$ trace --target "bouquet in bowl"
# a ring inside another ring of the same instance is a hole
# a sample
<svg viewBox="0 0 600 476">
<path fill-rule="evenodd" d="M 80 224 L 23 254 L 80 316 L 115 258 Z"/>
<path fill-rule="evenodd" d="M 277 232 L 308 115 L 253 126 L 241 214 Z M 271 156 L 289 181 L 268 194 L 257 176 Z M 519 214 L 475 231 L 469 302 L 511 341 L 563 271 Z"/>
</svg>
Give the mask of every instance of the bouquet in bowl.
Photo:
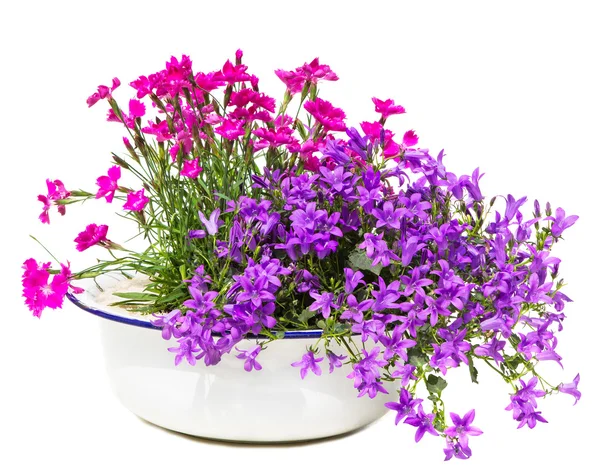
<svg viewBox="0 0 600 476">
<path fill-rule="evenodd" d="M 56 211 L 63 216 L 67 206 L 96 199 L 112 203 L 126 219 L 135 221 L 148 246 L 143 251 L 131 251 L 111 240 L 109 226 L 91 222 L 74 240 L 77 251 L 104 247 L 108 257 L 77 273 L 66 263 L 39 262 L 32 258 L 23 263 L 24 301 L 37 318 L 47 308 L 60 308 L 67 294 L 83 292 L 74 282 L 108 273 L 143 274 L 149 279 L 143 293 L 122 293 L 118 304 L 152 316 L 152 323 L 162 329 L 162 338 L 173 341 L 174 365 L 218 365 L 224 354 L 233 353 L 247 372 L 261 371 L 261 352 L 273 341 L 294 330 L 319 329 L 321 346 L 309 345 L 292 365 L 303 380 L 309 373 L 344 372 L 361 399 L 388 392 L 382 383 L 396 380 L 399 390 L 396 400 L 385 405 L 397 413 L 395 422 L 415 427 L 415 441 L 427 434 L 444 437 L 446 458 L 470 458 L 469 437 L 483 433 L 474 423 L 475 411 L 447 414 L 442 397 L 449 369 L 465 366 L 476 383 L 480 367 L 490 367 L 509 387 L 507 407 L 520 428 L 546 422 L 538 407 L 537 399 L 562 391 L 580 399 L 578 374 L 571 383 L 550 383 L 536 371 L 538 362 L 551 360 L 561 365 L 556 333 L 563 329 L 564 305 L 571 300 L 562 291 L 563 281 L 558 278 L 560 260 L 551 255 L 552 247 L 578 218 L 534 201 L 532 211 L 523 211 L 527 197 L 499 196 L 486 200 L 481 189 L 479 168 L 465 176 L 446 170 L 443 151 L 434 156 L 419 146 L 419 137 L 412 129 L 397 135 L 387 125 L 390 118 L 406 112 L 395 100 L 372 98 L 375 115 L 354 127 L 346 123 L 345 111 L 319 96 L 319 82 L 339 80 L 330 67 L 315 60 L 293 70 L 275 70 L 287 89 L 280 104 L 259 89 L 259 79 L 249 72 L 238 49 L 234 61 L 211 73 L 193 72 L 190 57 L 170 58 L 163 70 L 131 81 L 135 96 L 123 107 L 112 95 L 121 83 L 116 77 L 110 86 L 101 85 L 86 101 L 90 107 L 101 101 L 108 105 L 108 120 L 125 128 L 124 153 L 112 155 L 112 166 L 100 169 L 95 192 L 69 188 L 59 180 L 47 180 L 47 194 L 37 197 L 44 207 L 39 220 L 49 224 Z M 241 340 L 260 336 L 255 346 L 243 351 L 237 347 Z M 345 350 L 340 354 L 329 349 L 332 342 Z"/>
</svg>

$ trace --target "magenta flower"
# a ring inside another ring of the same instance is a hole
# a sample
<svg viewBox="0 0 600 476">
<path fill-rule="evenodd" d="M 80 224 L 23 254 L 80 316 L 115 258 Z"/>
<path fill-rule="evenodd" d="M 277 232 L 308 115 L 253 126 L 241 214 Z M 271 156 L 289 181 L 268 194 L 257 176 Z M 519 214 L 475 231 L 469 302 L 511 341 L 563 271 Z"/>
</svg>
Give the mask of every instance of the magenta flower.
<svg viewBox="0 0 600 476">
<path fill-rule="evenodd" d="M 23 263 L 24 272 L 22 277 L 23 295 L 26 304 L 35 317 L 41 317 L 42 311 L 46 308 L 54 309 L 61 308 L 64 301 L 64 297 L 68 290 L 69 286 L 68 281 L 71 276 L 70 267 L 61 264 L 61 272 L 53 276 L 49 283 L 50 273 L 50 263 L 38 263 L 32 257 Z M 79 288 L 73 289 L 78 292 Z"/>
<path fill-rule="evenodd" d="M 328 65 L 320 64 L 318 58 L 316 58 L 310 63 L 306 63 L 302 66 L 297 68 L 293 71 L 287 71 L 279 69 L 274 72 L 285 85 L 287 89 L 292 95 L 302 91 L 306 83 L 317 84 L 319 80 L 336 81 L 339 79 L 338 77 L 331 69 Z"/>
<path fill-rule="evenodd" d="M 320 376 L 322 372 L 320 367 L 319 367 L 318 363 L 324 360 L 324 358 L 315 358 L 314 351 L 309 351 L 303 355 L 301 360 L 293 363 L 292 362 L 291 366 L 296 367 L 300 367 L 300 375 L 303 380 L 306 376 L 308 370 L 311 370 L 315 375 Z"/>
<path fill-rule="evenodd" d="M 229 140 L 234 140 L 239 137 L 244 135 L 245 131 L 243 127 L 243 121 L 237 121 L 226 119 L 220 126 L 214 129 L 216 133 Z"/>
<path fill-rule="evenodd" d="M 121 176 L 121 170 L 119 166 L 113 166 L 108 169 L 107 175 L 98 177 L 96 184 L 98 185 L 99 189 L 96 195 L 96 199 L 103 197 L 105 198 L 107 203 L 111 203 L 114 197 L 115 193 L 118 188 L 117 182 Z"/>
<path fill-rule="evenodd" d="M 49 179 L 46 179 L 47 191 L 48 189 L 47 195 L 38 195 L 38 200 L 42 202 L 44 206 L 39 218 L 42 223 L 49 224 L 49 209 L 56 204 L 58 212 L 62 215 L 66 213 L 66 208 L 64 204 L 57 204 L 57 200 L 62 200 L 70 196 L 70 192 L 66 190 L 63 183 L 59 180 L 50 181 Z"/>
<path fill-rule="evenodd" d="M 260 150 L 267 147 L 275 148 L 284 145 L 289 145 L 297 142 L 292 135 L 293 131 L 287 127 L 280 127 L 275 130 L 263 128 L 259 128 L 253 131 L 253 134 L 260 138 L 254 144 L 254 150 Z"/>
<path fill-rule="evenodd" d="M 403 139 L 402 146 L 405 148 L 409 148 L 415 146 L 418 142 L 418 136 L 415 132 L 414 130 L 409 130 L 404 134 Z"/>
<path fill-rule="evenodd" d="M 197 178 L 203 169 L 199 166 L 198 159 L 197 158 L 189 160 L 184 161 L 184 162 L 180 175 L 193 179 Z"/>
<path fill-rule="evenodd" d="M 136 119 L 134 118 L 142 117 L 145 115 L 146 109 L 145 105 L 140 101 L 136 99 L 131 99 L 129 102 L 129 115 L 131 119 Z"/>
<path fill-rule="evenodd" d="M 405 108 L 400 105 L 395 105 L 394 100 L 390 99 L 385 100 L 381 100 L 374 97 L 373 96 L 372 100 L 375 106 L 375 111 L 382 114 L 382 118 L 385 119 L 392 115 L 405 113 Z"/>
<path fill-rule="evenodd" d="M 149 201 L 149 198 L 145 196 L 145 189 L 142 189 L 136 192 L 132 192 L 127 195 L 127 200 L 123 207 L 126 210 L 138 212 L 142 210 Z"/>
<path fill-rule="evenodd" d="M 107 236 L 108 225 L 103 225 L 89 224 L 83 232 L 79 233 L 75 240 L 76 244 L 76 249 L 81 252 L 96 244 L 105 245 L 109 244 L 109 240 L 107 240 Z"/>
<path fill-rule="evenodd" d="M 306 101 L 304 104 L 304 108 L 328 131 L 345 131 L 346 127 L 344 120 L 346 116 L 342 109 L 333 107 L 331 103 L 317 97 L 314 101 Z"/>
<path fill-rule="evenodd" d="M 97 87 L 97 92 L 88 97 L 87 101 L 88 107 L 91 107 L 101 99 L 104 99 L 108 97 L 111 97 L 111 93 L 121 84 L 119 79 L 115 77 L 112 81 L 112 87 L 101 85 Z"/>
<path fill-rule="evenodd" d="M 274 71 L 278 77 L 285 85 L 288 91 L 292 94 L 296 94 L 302 90 L 306 81 L 305 75 L 301 72 L 295 71 L 287 71 L 279 69 Z"/>
</svg>

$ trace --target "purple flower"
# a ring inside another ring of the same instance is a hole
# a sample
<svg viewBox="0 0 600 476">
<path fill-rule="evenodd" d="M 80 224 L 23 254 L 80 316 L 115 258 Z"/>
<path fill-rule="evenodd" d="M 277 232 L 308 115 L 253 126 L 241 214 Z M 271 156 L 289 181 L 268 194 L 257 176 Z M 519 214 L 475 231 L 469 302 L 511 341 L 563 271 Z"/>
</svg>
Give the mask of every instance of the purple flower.
<svg viewBox="0 0 600 476">
<path fill-rule="evenodd" d="M 327 355 L 329 362 L 329 373 L 332 373 L 334 370 L 334 368 L 338 368 L 342 367 L 343 363 L 342 361 L 346 359 L 347 357 L 348 356 L 337 355 L 334 353 L 329 351 L 328 350 Z"/>
<path fill-rule="evenodd" d="M 401 386 L 406 387 L 411 380 L 417 380 L 417 378 L 414 374 L 415 366 L 408 364 L 401 366 L 397 366 L 395 371 L 391 374 L 392 378 L 401 379 Z"/>
<path fill-rule="evenodd" d="M 201 239 L 206 237 L 206 232 L 203 230 L 190 230 L 188 234 L 189 238 L 194 239 Z"/>
<path fill-rule="evenodd" d="M 537 421 L 548 423 L 542 416 L 540 412 L 536 411 L 537 405 L 536 398 L 546 395 L 546 391 L 534 389 L 538 382 L 538 378 L 533 376 L 527 384 L 521 379 L 521 388 L 513 395 L 511 395 L 511 403 L 505 409 L 513 411 L 513 419 L 519 422 L 518 428 L 522 428 L 526 423 L 531 429 L 536 426 Z"/>
<path fill-rule="evenodd" d="M 396 210 L 391 202 L 389 200 L 383 204 L 383 210 L 375 209 L 371 212 L 373 216 L 378 219 L 376 223 L 377 228 L 383 227 L 387 227 L 396 229 L 400 229 L 400 220 L 403 215 L 403 210 L 399 209 Z"/>
<path fill-rule="evenodd" d="M 435 436 L 440 435 L 435 429 L 433 425 L 434 418 L 434 414 L 428 414 L 424 413 L 423 409 L 420 403 L 416 415 L 412 415 L 407 417 L 404 423 L 408 424 L 417 428 L 415 436 L 415 441 L 418 442 L 422 439 L 423 435 L 427 432 Z"/>
<path fill-rule="evenodd" d="M 267 276 L 262 276 L 258 278 L 253 283 L 247 276 L 241 276 L 239 279 L 239 283 L 244 291 L 238 294 L 237 301 L 240 302 L 250 301 L 254 306 L 259 307 L 262 305 L 263 301 L 275 301 L 275 295 L 267 289 Z"/>
<path fill-rule="evenodd" d="M 253 369 L 257 370 L 261 370 L 262 366 L 255 360 L 262 349 L 260 345 L 257 345 L 248 350 L 244 350 L 236 349 L 239 353 L 236 357 L 239 359 L 245 359 L 244 365 L 244 369 L 250 373 Z"/>
<path fill-rule="evenodd" d="M 358 323 L 362 322 L 363 318 L 363 312 L 371 308 L 374 301 L 370 299 L 364 300 L 359 303 L 354 295 L 350 294 L 346 300 L 348 309 L 344 310 L 340 317 L 340 319 L 344 320 L 351 319 Z"/>
<path fill-rule="evenodd" d="M 509 223 L 518 212 L 521 205 L 527 200 L 526 196 L 521 198 L 517 200 L 510 194 L 508 194 L 505 214 L 505 218 Z"/>
<path fill-rule="evenodd" d="M 565 211 L 559 207 L 556 211 L 556 216 L 552 225 L 551 230 L 552 234 L 556 237 L 561 236 L 562 232 L 571 226 L 577 221 L 579 217 L 575 215 L 566 217 Z"/>
<path fill-rule="evenodd" d="M 558 390 L 563 393 L 569 394 L 575 397 L 575 401 L 574 406 L 578 402 L 581 397 L 581 393 L 578 389 L 578 386 L 580 379 L 579 373 L 575 378 L 572 383 L 566 384 L 562 384 L 562 383 L 558 386 Z"/>
<path fill-rule="evenodd" d="M 468 459 L 471 457 L 472 453 L 468 446 L 463 447 L 456 439 L 446 438 L 447 447 L 443 450 L 446 456 L 445 461 L 449 460 L 453 457 L 460 459 Z"/>
<path fill-rule="evenodd" d="M 401 388 L 400 394 L 398 402 L 389 402 L 384 404 L 387 408 L 397 412 L 395 420 L 395 424 L 397 425 L 404 419 L 410 416 L 416 415 L 415 407 L 422 402 L 422 399 L 414 399 L 410 392 L 406 388 Z"/>
<path fill-rule="evenodd" d="M 484 356 L 491 357 L 499 364 L 505 361 L 503 357 L 499 352 L 505 347 L 506 342 L 502 340 L 499 341 L 494 335 L 492 340 L 487 343 L 481 345 L 477 347 L 474 351 L 475 355 L 480 356 Z"/>
<path fill-rule="evenodd" d="M 325 216 L 327 216 L 327 212 L 323 210 L 316 210 L 316 202 L 311 202 L 307 205 L 305 210 L 299 209 L 295 210 L 290 216 L 292 223 L 292 227 L 314 231 L 316 226 L 316 222 L 321 220 Z"/>
<path fill-rule="evenodd" d="M 352 332 L 356 333 L 361 335 L 362 342 L 366 342 L 370 336 L 374 342 L 378 342 L 380 338 L 385 330 L 385 323 L 378 319 L 362 320 L 355 324 L 351 328 Z"/>
<path fill-rule="evenodd" d="M 333 293 L 324 292 L 319 294 L 315 291 L 310 291 L 310 295 L 315 301 L 310 305 L 309 310 L 314 311 L 320 310 L 324 318 L 329 318 L 331 311 L 332 307 L 336 309 L 340 306 L 334 302 L 335 298 Z"/>
<path fill-rule="evenodd" d="M 379 290 L 375 290 L 371 293 L 375 299 L 372 309 L 377 312 L 387 309 L 395 309 L 400 308 L 400 304 L 395 302 L 400 298 L 399 289 L 400 281 L 394 281 L 387 286 L 384 280 L 379 276 Z"/>
<path fill-rule="evenodd" d="M 351 294 L 360 283 L 365 284 L 365 281 L 363 280 L 364 274 L 360 271 L 355 271 L 350 268 L 344 268 L 344 272 L 346 280 L 345 281 L 345 289 L 346 293 Z"/>
<path fill-rule="evenodd" d="M 379 235 L 375 235 L 370 233 L 365 233 L 363 237 L 364 241 L 358 245 L 358 249 L 365 249 L 366 257 L 373 258 L 375 251 L 381 249 L 383 244 L 387 249 L 387 245 L 383 240 L 383 232 Z"/>
<path fill-rule="evenodd" d="M 457 414 L 451 412 L 450 415 L 454 426 L 448 427 L 445 431 L 446 435 L 453 438 L 457 438 L 462 448 L 468 448 L 468 436 L 477 436 L 483 433 L 480 429 L 471 425 L 475 416 L 475 411 L 473 408 L 462 418 Z"/>
<path fill-rule="evenodd" d="M 209 235 L 215 235 L 218 231 L 219 228 L 223 223 L 219 218 L 221 210 L 217 208 L 211 214 L 209 219 L 207 220 L 203 212 L 199 211 L 198 213 L 200 220 L 204 225 Z"/>
<path fill-rule="evenodd" d="M 175 366 L 179 365 L 184 358 L 187 360 L 190 365 L 194 366 L 196 362 L 196 358 L 193 354 L 201 349 L 199 349 L 195 339 L 190 337 L 184 337 L 177 341 L 179 345 L 175 347 L 168 348 L 168 351 L 176 353 L 175 360 Z"/>
<path fill-rule="evenodd" d="M 401 260 L 404 267 L 408 266 L 416 253 L 421 249 L 425 247 L 425 243 L 419 243 L 419 237 L 413 236 L 408 239 L 407 241 L 402 243 L 402 249 Z"/>
<path fill-rule="evenodd" d="M 380 342 L 385 346 L 384 359 L 389 360 L 396 355 L 400 356 L 404 361 L 408 361 L 408 356 L 406 350 L 408 348 L 414 347 L 416 345 L 416 341 L 409 339 L 403 339 L 403 332 L 399 326 L 395 326 L 391 337 L 383 336 L 380 338 Z"/>
<path fill-rule="evenodd" d="M 323 357 L 316 359 L 313 351 L 308 351 L 303 355 L 301 360 L 290 364 L 294 367 L 300 367 L 300 375 L 303 380 L 310 369 L 315 375 L 320 376 L 322 372 L 320 367 L 317 364 L 325 359 Z"/>
<path fill-rule="evenodd" d="M 353 365 L 353 371 L 346 377 L 354 380 L 354 387 L 359 390 L 359 397 L 368 394 L 370 398 L 375 398 L 379 392 L 387 395 L 387 391 L 380 382 L 380 375 L 379 368 L 387 365 L 387 360 L 377 360 L 380 353 L 380 347 L 374 347 L 370 352 L 364 349 L 362 351 L 365 357 L 357 363 Z"/>
</svg>

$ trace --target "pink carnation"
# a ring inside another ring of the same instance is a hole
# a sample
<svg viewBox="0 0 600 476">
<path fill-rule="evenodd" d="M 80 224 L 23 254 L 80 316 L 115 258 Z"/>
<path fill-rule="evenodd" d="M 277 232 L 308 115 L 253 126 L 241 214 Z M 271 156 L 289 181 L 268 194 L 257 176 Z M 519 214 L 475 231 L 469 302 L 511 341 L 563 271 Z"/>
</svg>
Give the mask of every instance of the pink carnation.
<svg viewBox="0 0 600 476">
<path fill-rule="evenodd" d="M 412 147 L 418 143 L 418 137 L 414 130 L 409 130 L 404 134 L 402 143 L 403 147 L 408 148 Z"/>
<path fill-rule="evenodd" d="M 239 137 L 244 135 L 245 131 L 244 130 L 242 121 L 233 121 L 226 118 L 219 127 L 215 128 L 215 132 L 225 138 L 230 140 L 234 140 Z"/>
<path fill-rule="evenodd" d="M 96 195 L 96 199 L 103 197 L 105 198 L 107 203 L 111 203 L 114 197 L 115 192 L 118 188 L 117 182 L 121 176 L 121 170 L 119 166 L 110 167 L 106 176 L 101 176 L 97 178 L 96 184 L 98 185 L 99 189 Z"/>
<path fill-rule="evenodd" d="M 38 195 L 37 199 L 43 203 L 43 210 L 39 217 L 40 221 L 43 223 L 49 224 L 49 209 L 56 204 L 58 212 L 62 215 L 64 215 L 66 211 L 65 205 L 55 203 L 59 200 L 65 199 L 71 195 L 69 191 L 67 191 L 63 183 L 59 180 L 50 181 L 48 178 L 46 182 L 48 192 L 47 195 Z"/>
<path fill-rule="evenodd" d="M 199 167 L 198 159 L 196 157 L 195 159 L 184 161 L 184 164 L 180 173 L 180 175 L 191 178 L 192 179 L 196 179 L 199 175 L 202 170 L 202 167 Z"/>
<path fill-rule="evenodd" d="M 142 189 L 136 192 L 132 192 L 127 195 L 127 201 L 123 207 L 125 210 L 134 211 L 138 212 L 142 210 L 149 201 L 149 198 L 145 196 L 145 191 L 146 190 Z"/>
<path fill-rule="evenodd" d="M 81 252 L 96 244 L 105 245 L 109 245 L 109 241 L 107 238 L 108 225 L 103 225 L 89 224 L 83 232 L 79 233 L 75 239 L 76 245 L 76 249 Z"/>
<path fill-rule="evenodd" d="M 88 97 L 87 100 L 88 107 L 91 107 L 101 99 L 104 99 L 111 96 L 111 93 L 121 84 L 119 79 L 115 77 L 112 81 L 112 87 L 101 85 L 97 87 L 97 92 Z"/>
<path fill-rule="evenodd" d="M 385 119 L 392 115 L 405 113 L 404 107 L 400 105 L 395 105 L 394 100 L 390 99 L 385 100 L 381 100 L 374 97 L 373 96 L 372 100 L 375 105 L 375 111 L 382 114 L 382 118 Z"/>
<path fill-rule="evenodd" d="M 260 138 L 254 144 L 254 150 L 260 150 L 267 147 L 271 147 L 275 148 L 282 145 L 289 145 L 297 142 L 293 135 L 292 129 L 285 127 L 280 127 L 275 130 L 263 128 L 259 128 L 253 131 L 253 134 Z"/>
<path fill-rule="evenodd" d="M 291 94 L 295 94 L 301 91 L 306 83 L 316 84 L 320 80 L 325 80 L 334 81 L 338 80 L 338 76 L 334 73 L 328 65 L 323 65 L 319 64 L 319 59 L 315 58 L 311 63 L 306 63 L 302 66 L 297 68 L 293 71 L 287 71 L 279 69 L 274 72 L 285 85 L 287 89 Z"/>
<path fill-rule="evenodd" d="M 23 295 L 26 304 L 35 317 L 40 317 L 43 310 L 46 308 L 54 309 L 61 308 L 64 301 L 64 297 L 69 289 L 69 281 L 71 274 L 68 265 L 61 265 L 61 272 L 53 276 L 49 283 L 50 273 L 50 263 L 38 263 L 32 257 L 24 262 L 23 266 L 24 272 L 22 277 Z M 81 290 L 78 288 L 72 288 L 76 292 Z"/>
<path fill-rule="evenodd" d="M 333 107 L 331 103 L 317 97 L 314 101 L 309 101 L 305 102 L 304 107 L 318 122 L 322 124 L 327 131 L 345 131 L 346 127 L 344 120 L 346 116 L 342 109 Z"/>
</svg>

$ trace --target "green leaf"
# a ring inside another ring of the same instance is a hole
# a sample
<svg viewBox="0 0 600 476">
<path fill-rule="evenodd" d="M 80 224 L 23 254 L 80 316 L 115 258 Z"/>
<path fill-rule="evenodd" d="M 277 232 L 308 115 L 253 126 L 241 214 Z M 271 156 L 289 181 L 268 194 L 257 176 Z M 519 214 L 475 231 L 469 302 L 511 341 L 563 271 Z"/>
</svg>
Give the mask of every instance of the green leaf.
<svg viewBox="0 0 600 476">
<path fill-rule="evenodd" d="M 349 255 L 349 260 L 354 270 L 355 269 L 364 270 L 369 271 L 373 273 L 378 276 L 383 268 L 380 264 L 373 266 L 371 259 L 367 257 L 364 251 L 360 250 L 356 250 Z"/>
<path fill-rule="evenodd" d="M 298 317 L 298 320 L 303 323 L 307 323 L 309 319 L 316 315 L 316 311 L 311 311 L 307 308 L 305 308 Z"/>
<path fill-rule="evenodd" d="M 427 388 L 430 393 L 434 394 L 441 395 L 442 391 L 447 387 L 447 383 L 444 379 L 433 374 L 429 374 L 426 383 Z"/>
<path fill-rule="evenodd" d="M 159 296 L 155 295 L 146 293 L 126 292 L 116 292 L 112 295 L 119 297 L 129 300 L 138 301 L 154 301 Z"/>
<path fill-rule="evenodd" d="M 469 370 L 472 382 L 478 384 L 477 378 L 478 376 L 478 371 L 475 367 L 471 356 L 468 356 L 468 360 Z"/>
<path fill-rule="evenodd" d="M 285 331 L 278 331 L 273 335 L 275 335 L 277 339 L 283 339 L 285 336 Z"/>
<path fill-rule="evenodd" d="M 316 322 L 317 326 L 318 327 L 322 329 L 324 329 L 326 328 L 326 324 L 324 320 L 320 320 Z"/>
<path fill-rule="evenodd" d="M 420 368 L 427 364 L 428 360 L 426 355 L 416 348 L 410 348 L 407 352 L 409 359 L 409 364 L 414 366 Z"/>
</svg>

